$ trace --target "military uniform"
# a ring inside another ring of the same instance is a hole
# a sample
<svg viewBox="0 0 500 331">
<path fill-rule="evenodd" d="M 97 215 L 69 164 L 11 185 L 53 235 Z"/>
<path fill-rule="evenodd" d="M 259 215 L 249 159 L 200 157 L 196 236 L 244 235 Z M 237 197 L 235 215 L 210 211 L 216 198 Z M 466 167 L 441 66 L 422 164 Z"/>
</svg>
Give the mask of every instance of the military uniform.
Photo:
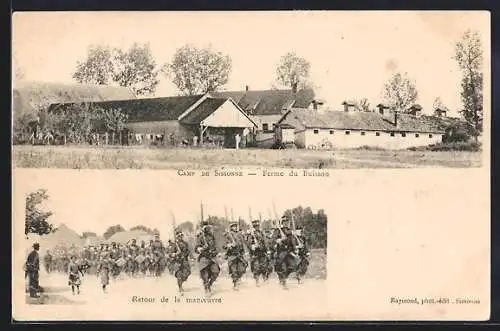
<svg viewBox="0 0 500 331">
<path fill-rule="evenodd" d="M 223 247 L 226 252 L 225 256 L 228 261 L 229 275 L 230 273 L 233 283 L 234 289 L 237 289 L 241 278 L 244 274 L 248 265 L 244 258 L 244 240 L 241 234 L 237 229 L 237 223 L 233 222 L 230 226 L 230 230 L 226 234 L 226 242 Z"/>
<path fill-rule="evenodd" d="M 268 250 L 265 235 L 259 228 L 260 224 L 260 220 L 255 220 L 252 222 L 253 230 L 248 232 L 246 239 L 250 254 L 251 259 L 250 262 L 250 267 L 257 285 L 259 285 L 259 277 L 262 277 L 265 282 L 268 278 L 270 273 L 269 270 L 269 257 L 270 253 Z"/>
<path fill-rule="evenodd" d="M 281 231 L 275 232 L 277 235 L 275 249 L 275 271 L 277 272 L 280 283 L 284 288 L 287 288 L 286 281 L 289 275 L 296 270 L 297 266 L 299 262 L 299 258 L 295 251 L 295 246 L 292 233 L 290 229 L 288 219 L 284 217 L 282 218 Z"/>
<path fill-rule="evenodd" d="M 39 256 L 38 252 L 39 248 L 39 244 L 35 243 L 33 246 L 33 251 L 28 255 L 27 260 L 25 266 L 26 273 L 29 278 L 29 291 L 30 297 L 38 297 L 39 285 Z"/>
<path fill-rule="evenodd" d="M 103 291 L 106 292 L 106 288 L 109 283 L 109 276 L 111 269 L 111 261 L 107 253 L 103 253 L 99 262 L 97 270 L 100 278 Z"/>
<path fill-rule="evenodd" d="M 83 276 L 83 272 L 81 271 L 80 267 L 76 261 L 75 262 L 75 258 L 73 255 L 69 264 L 68 269 L 68 285 L 71 286 L 73 295 L 75 294 L 75 286 L 77 290 L 77 294 L 81 294 L 80 293 L 81 278 L 80 275 Z"/>
<path fill-rule="evenodd" d="M 155 232 L 155 238 L 151 244 L 151 246 L 153 254 L 153 259 L 152 263 L 155 276 L 160 277 L 163 272 L 165 268 L 166 261 L 165 260 L 165 248 L 162 241 L 159 238 L 159 234 Z"/>
<path fill-rule="evenodd" d="M 52 269 L 53 258 L 49 250 L 48 252 L 48 249 L 44 257 L 44 263 L 45 269 L 47 273 L 50 273 Z"/>
<path fill-rule="evenodd" d="M 203 282 L 204 288 L 207 294 L 211 293 L 213 284 L 220 274 L 220 268 L 216 260 L 217 254 L 217 250 L 214 235 L 208 222 L 204 221 L 202 224 L 202 231 L 197 235 L 196 242 L 195 251 L 199 253 L 198 260 L 200 267 L 200 276 Z"/>
<path fill-rule="evenodd" d="M 295 236 L 297 253 L 300 259 L 300 261 L 298 264 L 296 272 L 296 277 L 298 282 L 301 283 L 302 278 L 304 277 L 307 271 L 309 264 L 309 258 L 310 254 L 309 249 L 306 238 L 303 234 L 301 227 L 300 229 L 297 229 Z"/>
<path fill-rule="evenodd" d="M 188 243 L 183 239 L 183 232 L 179 230 L 175 232 L 176 238 L 169 256 L 172 262 L 172 269 L 177 281 L 179 291 L 183 292 L 182 285 L 188 278 L 191 273 L 191 268 L 189 262 L 189 258 L 190 254 L 189 247 Z"/>
</svg>

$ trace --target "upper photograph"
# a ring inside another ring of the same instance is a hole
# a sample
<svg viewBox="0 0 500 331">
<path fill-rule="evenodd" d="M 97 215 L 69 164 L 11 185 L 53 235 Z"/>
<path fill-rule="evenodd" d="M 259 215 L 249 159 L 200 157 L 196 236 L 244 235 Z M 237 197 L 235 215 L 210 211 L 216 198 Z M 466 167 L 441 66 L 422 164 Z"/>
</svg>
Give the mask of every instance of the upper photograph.
<svg viewBox="0 0 500 331">
<path fill-rule="evenodd" d="M 312 169 L 402 168 L 436 167 L 453 168 L 481 167 L 486 164 L 483 152 L 489 150 L 490 78 L 490 17 L 488 12 L 378 11 L 357 12 L 276 11 L 272 12 L 18 12 L 13 15 L 12 56 L 13 107 L 12 160 L 14 168 L 127 169 L 287 168 Z"/>
</svg>

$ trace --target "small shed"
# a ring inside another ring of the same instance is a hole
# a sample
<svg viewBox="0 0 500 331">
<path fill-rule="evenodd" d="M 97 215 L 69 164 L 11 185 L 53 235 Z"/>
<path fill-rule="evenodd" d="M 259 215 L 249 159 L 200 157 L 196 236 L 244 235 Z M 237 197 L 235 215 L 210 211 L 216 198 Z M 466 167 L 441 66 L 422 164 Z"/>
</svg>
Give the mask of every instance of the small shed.
<svg viewBox="0 0 500 331">
<path fill-rule="evenodd" d="M 423 107 L 418 104 L 413 104 L 409 109 L 409 113 L 412 115 L 416 116 L 420 116 L 422 113 Z"/>
</svg>

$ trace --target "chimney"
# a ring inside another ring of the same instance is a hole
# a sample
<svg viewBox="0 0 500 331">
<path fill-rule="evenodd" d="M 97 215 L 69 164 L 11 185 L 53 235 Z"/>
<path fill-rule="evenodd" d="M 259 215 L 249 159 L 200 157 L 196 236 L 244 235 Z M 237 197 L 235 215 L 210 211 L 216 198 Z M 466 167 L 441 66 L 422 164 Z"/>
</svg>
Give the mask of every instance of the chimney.
<svg viewBox="0 0 500 331">
<path fill-rule="evenodd" d="M 318 104 L 315 99 L 314 101 L 313 99 L 312 104 L 313 104 L 313 108 L 316 112 L 318 109 Z"/>
<path fill-rule="evenodd" d="M 394 111 L 394 126 L 397 127 L 398 127 L 398 111 Z"/>
</svg>

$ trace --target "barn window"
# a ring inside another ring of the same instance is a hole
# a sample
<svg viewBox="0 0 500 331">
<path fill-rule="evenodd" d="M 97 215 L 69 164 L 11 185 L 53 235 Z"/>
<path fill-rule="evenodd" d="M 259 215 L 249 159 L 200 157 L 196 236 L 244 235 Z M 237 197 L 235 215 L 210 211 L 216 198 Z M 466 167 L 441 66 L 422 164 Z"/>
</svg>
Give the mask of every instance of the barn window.
<svg viewBox="0 0 500 331">
<path fill-rule="evenodd" d="M 402 137 L 406 137 L 406 133 L 404 132 L 401 133 Z"/>
<path fill-rule="evenodd" d="M 262 125 L 263 131 L 268 131 L 269 127 L 267 123 L 263 123 Z"/>
<path fill-rule="evenodd" d="M 429 134 L 429 138 L 432 138 L 434 136 L 431 134 Z"/>
<path fill-rule="evenodd" d="M 345 134 L 348 135 L 350 134 L 350 131 L 345 131 Z"/>
<path fill-rule="evenodd" d="M 418 132 L 417 134 L 416 132 L 415 137 L 418 138 L 419 136 Z"/>
<path fill-rule="evenodd" d="M 314 134 L 318 134 L 319 132 L 319 130 L 317 129 L 315 129 L 313 130 Z"/>
<path fill-rule="evenodd" d="M 375 134 L 376 136 L 380 136 L 380 132 L 376 132 Z"/>
<path fill-rule="evenodd" d="M 391 137 L 394 137 L 395 135 L 394 131 L 393 133 L 392 131 L 390 134 Z"/>
<path fill-rule="evenodd" d="M 365 134 L 365 132 L 362 131 L 361 134 L 363 137 Z"/>
<path fill-rule="evenodd" d="M 330 130 L 329 132 L 330 134 L 334 134 L 334 130 Z"/>
</svg>

